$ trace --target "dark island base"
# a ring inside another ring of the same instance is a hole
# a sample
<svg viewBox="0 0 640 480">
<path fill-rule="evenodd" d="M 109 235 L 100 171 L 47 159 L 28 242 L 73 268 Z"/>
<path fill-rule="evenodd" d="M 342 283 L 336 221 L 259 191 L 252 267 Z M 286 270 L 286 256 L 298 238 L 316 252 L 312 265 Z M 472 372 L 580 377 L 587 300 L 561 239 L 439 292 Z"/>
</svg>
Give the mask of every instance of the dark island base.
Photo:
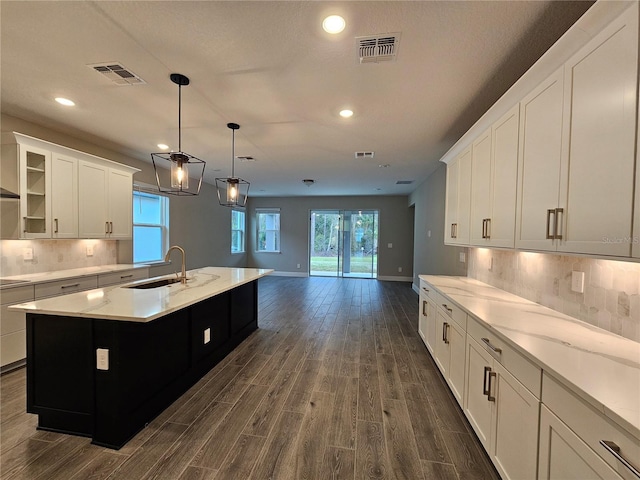
<svg viewBox="0 0 640 480">
<path fill-rule="evenodd" d="M 145 323 L 34 314 L 27 314 L 27 412 L 38 414 L 38 429 L 92 437 L 92 443 L 114 449 L 120 448 L 226 356 L 257 328 L 257 280 L 150 322 Z M 97 349 L 108 349 L 108 370 L 97 370 Z M 210 341 L 204 344 L 206 329 L 210 329 Z"/>
</svg>

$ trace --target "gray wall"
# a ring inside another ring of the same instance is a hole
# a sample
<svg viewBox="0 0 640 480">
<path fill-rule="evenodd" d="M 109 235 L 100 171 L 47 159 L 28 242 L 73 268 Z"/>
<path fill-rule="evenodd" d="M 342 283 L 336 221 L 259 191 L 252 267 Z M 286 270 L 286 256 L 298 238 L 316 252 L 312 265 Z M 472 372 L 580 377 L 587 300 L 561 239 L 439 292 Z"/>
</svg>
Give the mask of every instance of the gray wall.
<svg viewBox="0 0 640 480">
<path fill-rule="evenodd" d="M 459 262 L 459 252 L 467 253 L 467 248 L 448 246 L 444 245 L 446 174 L 446 166 L 443 162 L 409 197 L 409 204 L 414 206 L 415 210 L 414 243 L 415 245 L 413 262 L 414 282 L 415 288 L 419 286 L 418 274 L 446 275 L 456 275 L 467 276 L 467 263 Z M 430 229 L 431 237 L 427 236 Z"/>
<path fill-rule="evenodd" d="M 379 210 L 379 234 L 378 277 L 394 277 L 411 279 L 413 274 L 413 251 L 414 247 L 413 222 L 413 209 L 407 206 L 407 196 L 353 196 L 349 197 L 250 197 L 247 206 L 248 225 L 247 240 L 247 249 L 248 253 L 247 266 L 261 268 L 272 268 L 280 272 L 308 274 L 308 264 L 310 213 L 312 209 L 366 210 Z M 281 253 L 259 253 L 255 251 L 256 237 L 255 208 L 280 208 L 281 218 Z M 392 243 L 392 249 L 387 248 L 388 243 Z M 398 267 L 402 268 L 402 273 L 398 273 Z"/>
<path fill-rule="evenodd" d="M 244 267 L 246 262 L 246 254 L 231 254 L 230 209 L 218 204 L 215 187 L 208 184 L 203 184 L 200 195 L 195 197 L 182 197 L 170 196 L 170 245 L 181 245 L 186 252 L 188 270 L 210 265 L 221 266 L 237 266 Z M 11 131 L 18 132 L 135 167 L 142 170 L 134 175 L 134 181 L 155 185 L 155 175 L 149 158 L 149 162 L 130 157 L 116 152 L 117 145 L 108 148 L 76 138 L 49 128 L 6 115 L 1 115 L 2 143 L 12 141 Z M 132 263 L 132 241 L 118 241 L 118 263 Z M 152 275 L 159 275 L 176 271 L 180 266 L 180 255 L 174 252 L 172 256 L 172 264 L 153 268 Z M 95 138 L 96 143 L 104 144 L 104 140 Z"/>
</svg>

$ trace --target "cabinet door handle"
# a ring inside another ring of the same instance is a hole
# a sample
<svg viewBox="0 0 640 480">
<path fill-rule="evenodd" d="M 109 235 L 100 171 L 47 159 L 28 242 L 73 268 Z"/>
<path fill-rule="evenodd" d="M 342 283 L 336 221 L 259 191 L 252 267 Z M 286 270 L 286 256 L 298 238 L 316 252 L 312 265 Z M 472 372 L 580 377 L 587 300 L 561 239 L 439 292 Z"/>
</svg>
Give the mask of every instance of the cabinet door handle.
<svg viewBox="0 0 640 480">
<path fill-rule="evenodd" d="M 553 213 L 554 217 L 554 225 L 555 223 L 555 214 L 556 210 L 554 209 L 549 209 L 547 210 L 546 231 L 546 239 L 553 239 L 556 237 L 550 232 L 551 224 L 551 218 L 550 218 Z"/>
<path fill-rule="evenodd" d="M 487 218 L 486 221 L 485 239 L 490 239 L 491 237 L 491 218 Z"/>
<path fill-rule="evenodd" d="M 59 227 L 58 223 L 58 219 L 56 217 L 54 220 L 55 227 L 54 229 L 54 233 L 58 233 Z"/>
<path fill-rule="evenodd" d="M 105 222 L 105 234 L 108 234 L 109 232 L 109 222 L 107 222 L 109 221 Z"/>
<path fill-rule="evenodd" d="M 109 234 L 113 234 L 113 223 L 111 220 L 109 223 Z"/>
<path fill-rule="evenodd" d="M 600 444 L 619 461 L 637 477 L 640 478 L 640 471 L 623 456 L 621 452 L 621 448 L 617 444 L 612 441 L 604 440 L 600 440 Z"/>
<path fill-rule="evenodd" d="M 453 237 L 457 239 L 458 225 L 457 222 L 456 224 L 455 222 L 454 227 L 455 237 Z"/>
<path fill-rule="evenodd" d="M 74 283 L 76 284 L 62 285 L 61 288 L 62 289 L 77 287 L 81 284 L 79 283 Z"/>
<path fill-rule="evenodd" d="M 497 373 L 492 371 L 490 371 L 488 377 L 488 383 L 487 400 L 491 402 L 495 402 L 496 399 L 495 396 L 491 395 L 492 381 L 493 378 L 497 378 Z"/>
<path fill-rule="evenodd" d="M 563 236 L 559 233 L 559 226 L 561 226 L 561 222 L 559 222 L 559 220 L 560 214 L 564 214 L 564 209 L 562 208 L 557 208 L 555 209 L 554 222 L 554 238 L 557 239 L 562 240 Z"/>
<path fill-rule="evenodd" d="M 502 353 L 502 349 L 498 347 L 493 346 L 488 338 L 481 338 L 482 342 L 489 348 L 494 352 L 498 354 L 500 354 Z"/>
<path fill-rule="evenodd" d="M 426 311 L 427 301 L 424 301 L 423 299 L 422 311 L 422 315 L 424 316 L 428 316 L 427 312 Z"/>
<path fill-rule="evenodd" d="M 449 324 L 446 322 L 443 323 L 443 328 L 442 339 L 445 344 L 449 344 L 448 335 Z"/>
<path fill-rule="evenodd" d="M 484 367 L 483 386 L 483 395 L 489 395 L 488 376 L 488 374 L 492 371 L 491 367 L 487 366 Z"/>
<path fill-rule="evenodd" d="M 486 223 L 486 219 L 482 219 L 482 231 L 481 238 L 486 238 L 485 233 Z"/>
</svg>

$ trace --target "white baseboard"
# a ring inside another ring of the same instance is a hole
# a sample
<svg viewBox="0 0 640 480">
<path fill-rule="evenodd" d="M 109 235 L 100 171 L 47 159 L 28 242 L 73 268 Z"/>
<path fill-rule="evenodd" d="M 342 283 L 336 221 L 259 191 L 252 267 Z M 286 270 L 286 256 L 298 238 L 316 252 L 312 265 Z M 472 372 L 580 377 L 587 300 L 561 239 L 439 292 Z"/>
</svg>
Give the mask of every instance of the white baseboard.
<svg viewBox="0 0 640 480">
<path fill-rule="evenodd" d="M 412 284 L 412 289 L 418 294 L 420 293 L 420 289 L 418 285 L 414 284 Z"/>
<path fill-rule="evenodd" d="M 297 277 L 307 277 L 309 276 L 307 272 L 293 272 L 279 271 L 275 270 L 275 271 L 271 273 L 271 275 L 276 276 Z"/>
<path fill-rule="evenodd" d="M 388 281 L 409 282 L 413 282 L 413 277 L 401 276 L 379 276 L 378 275 L 377 280 Z"/>
</svg>

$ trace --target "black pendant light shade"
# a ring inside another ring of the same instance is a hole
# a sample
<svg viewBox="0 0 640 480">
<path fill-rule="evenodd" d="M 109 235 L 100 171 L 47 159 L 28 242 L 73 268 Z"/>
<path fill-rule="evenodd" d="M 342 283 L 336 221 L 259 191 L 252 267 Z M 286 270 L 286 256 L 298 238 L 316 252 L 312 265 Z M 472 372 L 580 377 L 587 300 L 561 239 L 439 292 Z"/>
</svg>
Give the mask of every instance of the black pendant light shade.
<svg viewBox="0 0 640 480">
<path fill-rule="evenodd" d="M 232 165 L 231 176 L 226 178 L 215 178 L 219 204 L 228 207 L 244 207 L 246 204 L 250 183 L 234 175 L 235 151 L 235 131 L 241 127 L 235 123 L 228 123 L 227 127 L 232 130 L 232 155 L 231 159 Z"/>
<path fill-rule="evenodd" d="M 161 193 L 176 195 L 198 195 L 200 190 L 204 173 L 204 169 L 206 164 L 203 160 L 197 158 L 182 151 L 181 146 L 181 87 L 189 85 L 189 78 L 181 74 L 174 73 L 170 75 L 171 81 L 178 85 L 179 91 L 178 124 L 178 151 L 169 153 L 165 152 L 151 154 L 154 169 L 158 188 Z"/>
</svg>

